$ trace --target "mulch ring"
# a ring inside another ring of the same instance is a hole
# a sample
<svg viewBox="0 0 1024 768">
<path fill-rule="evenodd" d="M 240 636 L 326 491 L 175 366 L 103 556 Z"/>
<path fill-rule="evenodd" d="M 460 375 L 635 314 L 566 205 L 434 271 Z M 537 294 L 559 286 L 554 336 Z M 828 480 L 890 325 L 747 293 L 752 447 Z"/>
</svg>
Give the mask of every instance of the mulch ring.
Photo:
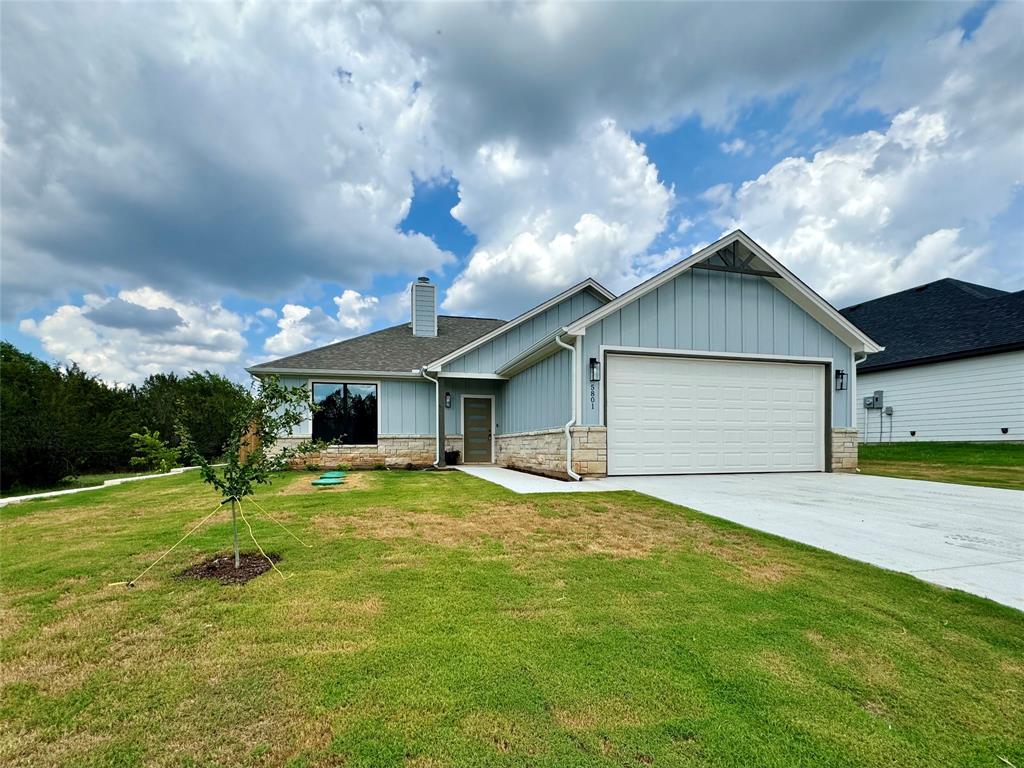
<svg viewBox="0 0 1024 768">
<path fill-rule="evenodd" d="M 282 559 L 279 554 L 271 552 L 265 557 L 257 552 L 240 552 L 239 568 L 235 569 L 233 553 L 217 555 L 191 566 L 175 575 L 178 579 L 214 579 L 224 585 L 235 584 L 244 584 L 270 570 L 271 566 L 267 556 L 276 563 Z"/>
</svg>

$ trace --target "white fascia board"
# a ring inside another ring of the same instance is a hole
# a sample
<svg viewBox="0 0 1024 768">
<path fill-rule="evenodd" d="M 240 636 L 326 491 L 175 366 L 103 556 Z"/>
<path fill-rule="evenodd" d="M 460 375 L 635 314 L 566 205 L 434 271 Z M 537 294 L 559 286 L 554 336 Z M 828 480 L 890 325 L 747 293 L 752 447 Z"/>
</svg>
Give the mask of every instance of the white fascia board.
<svg viewBox="0 0 1024 768">
<path fill-rule="evenodd" d="M 773 283 L 780 291 L 853 349 L 869 353 L 878 352 L 884 349 L 849 321 L 826 301 L 811 289 L 741 230 L 736 230 L 624 293 L 617 298 L 568 325 L 566 331 L 571 335 L 585 335 L 586 328 L 661 286 L 735 241 L 741 242 L 780 275 L 781 280 Z"/>
<path fill-rule="evenodd" d="M 347 377 L 358 378 L 422 378 L 418 371 L 360 371 L 329 369 L 266 368 L 249 368 L 245 370 L 252 375 L 258 377 L 262 375 L 315 376 Z"/>
<path fill-rule="evenodd" d="M 499 327 L 443 357 L 429 363 L 424 367 L 429 371 L 433 372 L 438 371 L 445 364 L 461 356 L 549 309 L 569 297 L 585 289 L 590 289 L 610 302 L 615 300 L 615 295 L 591 278 L 587 279 L 575 285 Z"/>
<path fill-rule="evenodd" d="M 454 372 L 447 372 L 437 372 L 437 378 L 454 379 L 470 379 L 493 380 L 505 380 L 507 377 L 499 375 L 495 373 L 476 373 Z"/>
<path fill-rule="evenodd" d="M 555 341 L 556 337 L 566 337 L 566 328 L 562 327 L 544 337 L 533 345 L 511 359 L 497 369 L 496 373 L 503 378 L 509 378 L 554 354 L 562 349 Z"/>
</svg>

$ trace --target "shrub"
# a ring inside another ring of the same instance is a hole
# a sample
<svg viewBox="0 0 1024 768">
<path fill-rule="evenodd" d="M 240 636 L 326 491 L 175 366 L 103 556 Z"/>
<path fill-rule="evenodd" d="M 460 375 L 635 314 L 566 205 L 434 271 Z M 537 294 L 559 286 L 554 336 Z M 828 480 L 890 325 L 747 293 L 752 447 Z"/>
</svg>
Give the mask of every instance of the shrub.
<svg viewBox="0 0 1024 768">
<path fill-rule="evenodd" d="M 151 432 L 147 427 L 140 433 L 132 433 L 130 437 L 134 445 L 135 454 L 130 460 L 131 466 L 138 467 L 151 471 L 168 472 L 178 465 L 180 450 L 176 448 L 171 448 L 165 441 L 161 440 L 159 432 Z"/>
</svg>

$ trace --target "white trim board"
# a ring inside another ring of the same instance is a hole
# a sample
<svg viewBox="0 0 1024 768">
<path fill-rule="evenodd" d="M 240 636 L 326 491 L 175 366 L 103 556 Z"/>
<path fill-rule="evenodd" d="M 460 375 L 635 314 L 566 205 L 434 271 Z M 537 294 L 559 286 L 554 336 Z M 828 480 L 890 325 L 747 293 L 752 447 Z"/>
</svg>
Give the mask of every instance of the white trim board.
<svg viewBox="0 0 1024 768">
<path fill-rule="evenodd" d="M 251 375 L 258 378 L 263 375 L 278 375 L 314 377 L 320 376 L 361 378 L 365 379 L 410 378 L 421 379 L 422 377 L 418 370 L 406 372 L 402 371 L 373 371 L 369 370 L 355 371 L 332 369 L 271 368 L 247 368 L 246 371 Z"/>
<path fill-rule="evenodd" d="M 588 288 L 609 301 L 613 301 L 616 296 L 590 277 L 581 282 L 511 320 L 495 329 L 440 358 L 429 363 L 424 367 L 430 372 L 438 371 L 445 364 L 484 344 L 532 318 L 546 311 L 566 299 Z"/>
</svg>

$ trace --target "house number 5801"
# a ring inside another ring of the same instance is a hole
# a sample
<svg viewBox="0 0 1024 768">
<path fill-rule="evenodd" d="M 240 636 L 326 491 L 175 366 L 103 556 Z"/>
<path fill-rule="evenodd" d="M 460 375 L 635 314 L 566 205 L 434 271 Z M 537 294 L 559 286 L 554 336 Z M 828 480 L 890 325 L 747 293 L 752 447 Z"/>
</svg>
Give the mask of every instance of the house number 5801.
<svg viewBox="0 0 1024 768">
<path fill-rule="evenodd" d="M 597 394 L 596 384 L 591 382 L 590 387 L 590 399 L 591 409 L 594 410 L 596 409 Z"/>
</svg>

